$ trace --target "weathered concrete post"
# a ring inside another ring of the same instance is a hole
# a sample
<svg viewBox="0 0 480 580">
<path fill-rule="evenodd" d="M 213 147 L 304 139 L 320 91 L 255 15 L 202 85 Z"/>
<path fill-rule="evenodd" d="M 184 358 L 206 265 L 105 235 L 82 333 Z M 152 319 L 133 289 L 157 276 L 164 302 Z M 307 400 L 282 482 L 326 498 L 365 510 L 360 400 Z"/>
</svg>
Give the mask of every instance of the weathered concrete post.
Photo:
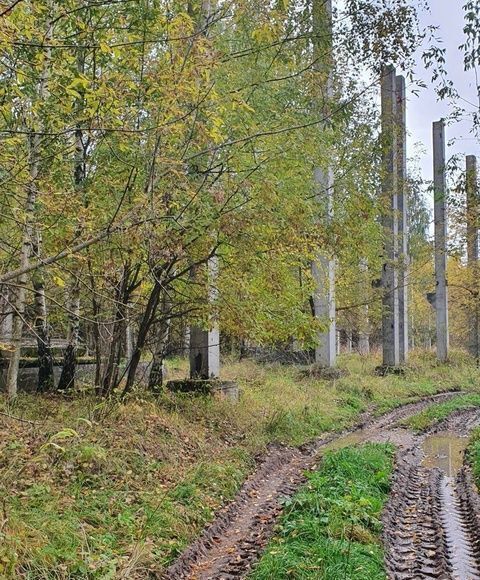
<svg viewBox="0 0 480 580">
<path fill-rule="evenodd" d="M 190 328 L 189 345 L 190 379 L 219 379 L 220 365 L 220 338 L 217 319 L 215 315 L 210 317 L 208 330 L 194 326 Z M 218 280 L 218 258 L 215 254 L 209 258 L 207 265 L 207 299 L 210 306 L 218 300 L 217 284 Z M 202 36 L 207 36 L 212 12 L 211 0 L 201 0 L 196 31 Z M 195 269 L 191 270 L 191 275 L 195 277 Z"/>
<path fill-rule="evenodd" d="M 444 120 L 433 123 L 433 154 L 434 176 L 434 196 L 435 268 L 436 288 L 435 299 L 436 321 L 437 360 L 444 363 L 448 358 L 449 342 L 448 313 L 448 292 L 446 268 L 447 264 L 447 228 L 446 203 L 447 189 L 446 179 L 445 126 Z"/>
<path fill-rule="evenodd" d="M 219 378 L 220 370 L 220 335 L 217 321 L 214 315 L 211 320 L 211 328 L 208 330 L 195 326 L 190 327 L 190 351 L 189 355 L 190 367 L 190 379 L 214 379 Z M 208 260 L 208 300 L 210 304 L 214 304 L 218 298 L 217 282 L 218 276 L 218 259 L 216 255 Z"/>
<path fill-rule="evenodd" d="M 353 347 L 353 337 L 351 329 L 348 329 L 346 335 L 346 352 L 350 354 L 352 353 Z"/>
<path fill-rule="evenodd" d="M 382 157 L 382 200 L 383 204 L 382 219 L 384 238 L 384 264 L 382 272 L 383 305 L 382 312 L 383 358 L 383 366 L 386 368 L 398 366 L 400 361 L 399 355 L 398 292 L 398 274 L 397 270 L 398 250 L 398 210 L 397 187 L 397 142 L 395 126 L 396 118 L 396 79 L 394 67 L 388 66 L 382 71 L 381 92 Z"/>
<path fill-rule="evenodd" d="M 408 218 L 407 195 L 407 173 L 406 132 L 406 97 L 405 78 L 401 76 L 396 76 L 397 110 L 396 134 L 397 140 L 397 180 L 398 202 L 398 236 L 399 258 L 398 287 L 399 321 L 399 359 L 401 363 L 406 363 L 408 356 L 409 343 L 408 312 L 408 269 L 409 265 L 408 246 Z"/>
<path fill-rule="evenodd" d="M 315 362 L 321 367 L 332 368 L 336 363 L 336 315 L 335 292 L 335 262 L 334 257 L 321 254 L 312 264 L 312 273 L 316 287 L 313 298 L 315 316 L 325 325 L 325 330 L 318 333 L 318 342 L 315 351 Z M 328 114 L 333 93 L 332 56 L 332 37 L 333 33 L 332 12 L 332 0 L 313 0 L 313 23 L 315 35 L 315 54 L 318 58 L 316 70 L 324 76 L 321 80 L 324 85 L 323 94 L 319 95 L 323 102 L 319 108 L 319 114 Z M 314 182 L 318 201 L 324 215 L 326 225 L 333 217 L 333 172 L 331 168 L 324 170 L 317 167 L 314 171 Z"/>
<path fill-rule="evenodd" d="M 479 266 L 478 262 L 479 258 L 479 233 L 478 229 L 479 209 L 479 200 L 477 166 L 477 158 L 471 155 L 466 157 L 466 197 L 467 239 L 467 259 L 471 277 L 473 306 L 471 314 L 469 333 L 469 350 L 478 362 L 480 358 L 479 321 Z"/>
<path fill-rule="evenodd" d="M 315 315 L 325 326 L 325 330 L 318 333 L 317 340 L 317 345 L 315 351 L 315 361 L 319 366 L 328 368 L 336 366 L 336 314 L 335 291 L 335 260 L 332 256 L 319 255 L 312 265 L 312 274 L 316 284 L 316 288 L 314 294 L 313 299 Z M 327 192 L 329 209 L 327 210 L 331 215 L 332 192 Z M 315 181 L 324 183 L 323 176 L 319 179 L 319 174 L 320 170 L 315 170 Z M 330 176 L 326 178 L 330 182 Z"/>
</svg>

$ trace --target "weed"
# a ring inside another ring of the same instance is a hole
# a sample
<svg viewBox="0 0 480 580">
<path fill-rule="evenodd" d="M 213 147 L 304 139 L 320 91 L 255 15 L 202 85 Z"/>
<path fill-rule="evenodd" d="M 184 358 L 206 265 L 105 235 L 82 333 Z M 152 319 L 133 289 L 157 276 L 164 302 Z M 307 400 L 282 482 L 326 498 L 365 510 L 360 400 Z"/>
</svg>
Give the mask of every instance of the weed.
<svg viewBox="0 0 480 580">
<path fill-rule="evenodd" d="M 401 424 L 410 428 L 418 432 L 424 431 L 432 425 L 446 418 L 456 410 L 480 406 L 480 394 L 473 393 L 466 395 L 460 395 L 450 400 L 441 403 L 433 404 L 419 413 L 405 420 Z"/>
<path fill-rule="evenodd" d="M 477 487 L 480 486 L 480 428 L 476 428 L 472 433 L 471 437 L 467 451 L 467 456 L 469 464 L 471 465 L 473 474 Z"/>
<path fill-rule="evenodd" d="M 327 453 L 318 471 L 310 475 L 308 484 L 288 502 L 276 536 L 267 548 L 264 555 L 251 575 L 251 580 L 290 579 L 330 580 L 339 579 L 357 580 L 384 578 L 383 557 L 379 539 L 381 530 L 380 514 L 389 492 L 391 472 L 393 468 L 393 448 L 389 445 L 369 445 L 356 448 L 348 448 L 335 452 Z"/>
</svg>

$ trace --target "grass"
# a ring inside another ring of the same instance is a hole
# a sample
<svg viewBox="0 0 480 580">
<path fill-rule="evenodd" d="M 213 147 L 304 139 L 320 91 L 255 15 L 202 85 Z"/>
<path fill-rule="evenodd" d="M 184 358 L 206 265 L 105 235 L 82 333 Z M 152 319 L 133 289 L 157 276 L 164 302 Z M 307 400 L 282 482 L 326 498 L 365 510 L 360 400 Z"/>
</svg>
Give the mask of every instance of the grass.
<svg viewBox="0 0 480 580">
<path fill-rule="evenodd" d="M 456 410 L 480 406 L 480 394 L 474 393 L 464 395 L 460 395 L 448 401 L 431 405 L 426 409 L 402 422 L 402 424 L 418 432 L 424 431 L 432 425 L 446 418 Z"/>
<path fill-rule="evenodd" d="M 227 362 L 222 369 L 224 379 L 237 379 L 243 392 L 239 404 L 202 397 L 163 394 L 157 398 L 138 390 L 126 402 L 100 402 L 84 391 L 71 398 L 22 394 L 12 406 L 0 397 L 0 411 L 36 422 L 32 425 L 0 415 L 0 498 L 5 500 L 0 506 L 0 578 L 54 579 L 83 578 L 143 578 L 160 573 L 212 518 L 215 511 L 233 496 L 254 465 L 254 457 L 273 441 L 296 445 L 327 432 L 351 426 L 369 407 L 379 413 L 416 398 L 454 387 L 479 393 L 480 372 L 461 355 L 454 356 L 450 365 L 438 367 L 432 355 L 415 354 L 404 376 L 378 377 L 373 374 L 378 358 L 342 357 L 339 363 L 348 369 L 349 375 L 332 383 L 303 376 L 298 368 L 256 364 L 252 361 Z M 186 361 L 170 361 L 171 377 L 179 378 L 185 375 Z"/>
<path fill-rule="evenodd" d="M 468 461 L 471 465 L 473 474 L 477 487 L 480 487 L 480 428 L 475 428 L 472 433 L 467 451 L 467 455 Z"/>
<path fill-rule="evenodd" d="M 390 477 L 393 467 L 393 446 L 369 444 L 361 447 L 352 447 L 326 454 L 319 470 L 309 476 L 309 482 L 287 505 L 276 536 L 267 548 L 264 555 L 250 576 L 251 580 L 292 579 L 299 580 L 384 579 L 383 554 L 379 539 L 381 531 L 380 515 L 389 493 Z"/>
</svg>

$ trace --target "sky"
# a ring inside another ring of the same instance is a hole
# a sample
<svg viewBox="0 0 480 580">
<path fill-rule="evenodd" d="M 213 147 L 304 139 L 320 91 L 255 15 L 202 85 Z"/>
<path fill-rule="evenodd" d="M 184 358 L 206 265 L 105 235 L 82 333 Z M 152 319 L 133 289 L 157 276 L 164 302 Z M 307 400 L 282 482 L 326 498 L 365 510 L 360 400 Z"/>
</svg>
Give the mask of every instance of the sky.
<svg viewBox="0 0 480 580">
<path fill-rule="evenodd" d="M 463 55 L 457 48 L 464 42 L 463 28 L 464 24 L 462 7 L 467 0 L 429 0 L 430 12 L 421 12 L 421 22 L 424 26 L 433 25 L 440 27 L 436 35 L 442 39 L 442 45 L 446 50 L 446 66 L 450 76 L 463 98 L 473 103 L 478 102 L 474 71 L 464 72 Z M 419 96 L 414 95 L 410 90 L 408 95 L 407 124 L 409 133 L 408 144 L 408 157 L 416 156 L 419 150 L 425 150 L 419 161 L 422 177 L 427 180 L 432 180 L 432 122 L 448 116 L 451 110 L 447 102 L 438 100 L 431 82 L 431 72 L 425 69 L 418 54 L 416 75 L 425 81 L 427 88 L 421 90 Z M 453 123 L 446 128 L 446 139 L 448 144 L 447 158 L 455 154 L 468 154 L 477 155 L 480 164 L 480 143 L 470 134 L 471 121 Z"/>
</svg>

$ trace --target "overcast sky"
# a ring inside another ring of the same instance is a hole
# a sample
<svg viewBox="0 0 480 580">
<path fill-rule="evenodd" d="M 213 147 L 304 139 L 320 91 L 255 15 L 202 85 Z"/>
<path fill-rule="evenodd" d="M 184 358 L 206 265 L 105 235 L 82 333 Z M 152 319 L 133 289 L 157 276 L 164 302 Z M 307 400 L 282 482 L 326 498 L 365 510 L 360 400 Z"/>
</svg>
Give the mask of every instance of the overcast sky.
<svg viewBox="0 0 480 580">
<path fill-rule="evenodd" d="M 440 27 L 437 34 L 443 41 L 443 47 L 447 49 L 446 60 L 446 66 L 450 77 L 454 82 L 462 97 L 473 103 L 477 102 L 475 77 L 472 71 L 464 72 L 462 52 L 457 49 L 464 41 L 463 28 L 464 24 L 462 7 L 467 0 L 429 0 L 430 8 L 430 13 L 424 12 L 421 16 L 423 25 L 434 25 Z M 427 83 L 427 89 L 422 89 L 418 97 L 411 93 L 409 95 L 407 124 L 409 132 L 409 139 L 408 148 L 410 157 L 415 153 L 415 143 L 420 142 L 426 150 L 425 154 L 421 156 L 420 164 L 423 178 L 428 180 L 432 179 L 432 122 L 448 116 L 451 109 L 446 101 L 438 101 L 431 83 L 431 71 L 425 71 L 419 56 L 418 61 L 417 75 Z M 455 143 L 450 145 L 447 152 L 447 158 L 454 154 L 476 154 L 480 159 L 480 143 L 470 134 L 471 120 L 447 126 L 447 142 L 455 138 Z"/>
</svg>

